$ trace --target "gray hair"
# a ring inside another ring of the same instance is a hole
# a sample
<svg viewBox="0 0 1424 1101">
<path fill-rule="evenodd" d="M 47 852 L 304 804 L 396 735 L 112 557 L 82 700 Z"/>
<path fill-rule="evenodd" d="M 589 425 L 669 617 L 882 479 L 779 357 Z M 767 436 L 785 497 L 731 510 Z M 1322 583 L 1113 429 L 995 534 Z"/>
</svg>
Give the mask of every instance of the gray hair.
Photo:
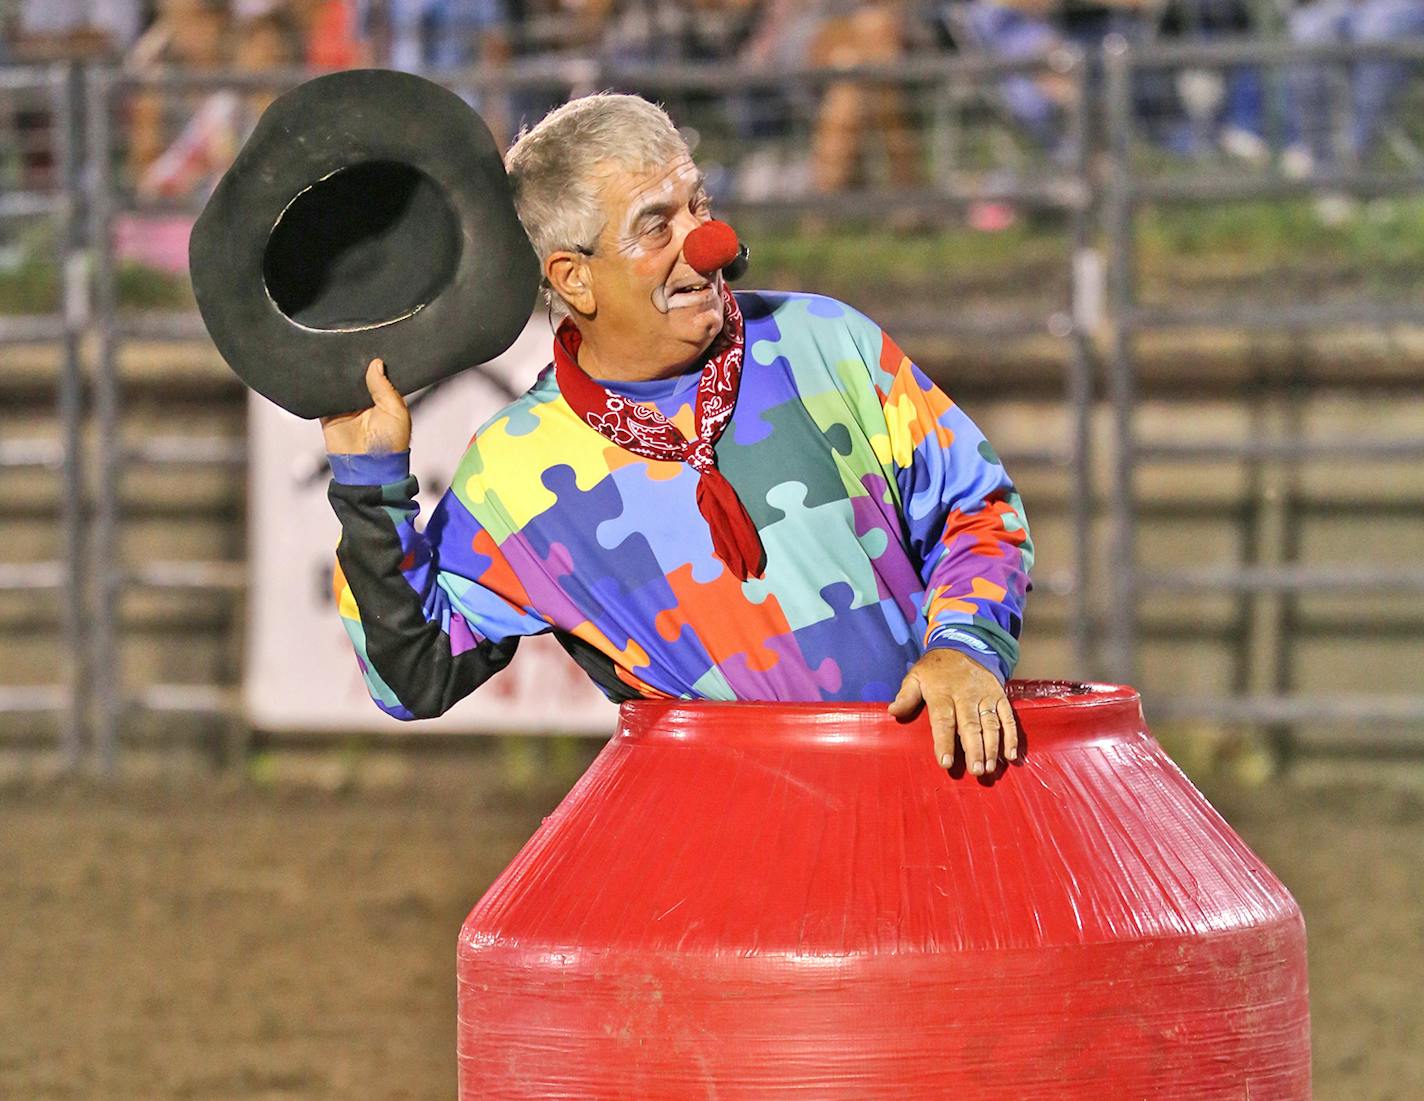
<svg viewBox="0 0 1424 1101">
<path fill-rule="evenodd" d="M 636 95 L 602 92 L 571 100 L 549 113 L 532 128 L 523 128 L 505 158 L 518 216 L 541 263 L 554 251 L 590 249 L 604 228 L 604 216 L 599 202 L 596 168 L 606 162 L 637 173 L 690 155 L 688 146 L 663 108 Z M 567 308 L 554 291 L 545 284 L 546 301 L 557 315 L 567 314 Z"/>
</svg>

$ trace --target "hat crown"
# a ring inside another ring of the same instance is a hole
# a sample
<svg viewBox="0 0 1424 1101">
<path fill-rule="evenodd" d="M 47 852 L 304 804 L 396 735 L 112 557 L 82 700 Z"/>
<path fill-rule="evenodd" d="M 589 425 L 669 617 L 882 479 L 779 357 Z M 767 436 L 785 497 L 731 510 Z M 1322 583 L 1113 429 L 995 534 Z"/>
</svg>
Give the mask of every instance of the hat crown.
<svg viewBox="0 0 1424 1101">
<path fill-rule="evenodd" d="M 295 323 L 314 330 L 347 332 L 387 325 L 407 317 L 430 303 L 452 280 L 460 259 L 462 240 L 458 218 L 441 186 L 413 165 L 389 160 L 356 163 L 316 182 L 296 196 L 280 216 L 268 240 L 263 259 L 263 282 L 276 307 Z"/>
</svg>

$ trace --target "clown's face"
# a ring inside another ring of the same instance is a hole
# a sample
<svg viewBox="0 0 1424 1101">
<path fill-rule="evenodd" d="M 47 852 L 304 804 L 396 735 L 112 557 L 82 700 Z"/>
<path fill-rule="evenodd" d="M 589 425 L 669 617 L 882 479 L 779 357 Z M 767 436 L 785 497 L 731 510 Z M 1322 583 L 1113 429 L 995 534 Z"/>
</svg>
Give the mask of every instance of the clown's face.
<svg viewBox="0 0 1424 1101">
<path fill-rule="evenodd" d="M 593 315 L 578 319 L 592 350 L 603 362 L 601 369 L 617 368 L 613 360 L 625 358 L 643 369 L 665 374 L 687 367 L 700 358 L 720 332 L 723 324 L 721 273 L 706 278 L 690 267 L 682 254 L 687 234 L 712 218 L 703 178 L 690 158 L 685 155 L 669 165 L 638 172 L 607 164 L 599 178 L 599 195 L 607 221 L 586 263 Z"/>
</svg>

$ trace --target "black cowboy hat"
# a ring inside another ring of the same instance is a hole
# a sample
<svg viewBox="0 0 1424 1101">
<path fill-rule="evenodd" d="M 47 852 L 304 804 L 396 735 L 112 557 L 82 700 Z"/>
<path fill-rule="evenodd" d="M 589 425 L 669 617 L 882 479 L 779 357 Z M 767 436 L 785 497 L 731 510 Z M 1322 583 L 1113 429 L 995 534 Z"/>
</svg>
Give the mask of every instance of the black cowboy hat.
<svg viewBox="0 0 1424 1101">
<path fill-rule="evenodd" d="M 307 419 L 369 407 L 363 372 L 371 357 L 382 357 L 395 387 L 405 394 L 498 355 L 512 344 L 531 315 L 539 282 L 539 264 L 517 218 L 499 150 L 481 118 L 456 95 L 423 78 L 386 70 L 356 70 L 322 76 L 302 84 L 273 102 L 219 184 L 191 232 L 190 269 L 197 303 L 211 337 L 228 364 L 253 390 Z"/>
</svg>

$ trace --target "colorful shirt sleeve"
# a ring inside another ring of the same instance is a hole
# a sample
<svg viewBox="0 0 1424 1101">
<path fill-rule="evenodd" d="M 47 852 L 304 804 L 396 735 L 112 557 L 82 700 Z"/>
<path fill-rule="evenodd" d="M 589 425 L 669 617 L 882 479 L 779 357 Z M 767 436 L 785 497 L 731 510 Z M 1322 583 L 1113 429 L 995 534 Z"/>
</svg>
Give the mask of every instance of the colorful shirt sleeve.
<svg viewBox="0 0 1424 1101">
<path fill-rule="evenodd" d="M 338 607 L 372 698 L 384 711 L 402 720 L 439 716 L 510 662 L 520 637 L 548 630 L 548 623 L 531 612 L 528 599 L 493 540 L 452 491 L 443 495 L 423 532 L 415 528 L 417 480 L 409 473 L 409 453 L 380 456 L 329 456 L 334 477 L 327 494 L 342 526 L 334 583 Z"/>
<path fill-rule="evenodd" d="M 1023 504 L 999 458 L 977 426 L 873 322 L 857 317 L 868 328 L 856 335 L 864 353 L 875 352 L 871 363 L 888 430 L 890 455 L 910 543 L 924 583 L 925 649 L 948 648 L 963 651 L 1006 681 L 1016 666 L 1033 549 Z"/>
</svg>

